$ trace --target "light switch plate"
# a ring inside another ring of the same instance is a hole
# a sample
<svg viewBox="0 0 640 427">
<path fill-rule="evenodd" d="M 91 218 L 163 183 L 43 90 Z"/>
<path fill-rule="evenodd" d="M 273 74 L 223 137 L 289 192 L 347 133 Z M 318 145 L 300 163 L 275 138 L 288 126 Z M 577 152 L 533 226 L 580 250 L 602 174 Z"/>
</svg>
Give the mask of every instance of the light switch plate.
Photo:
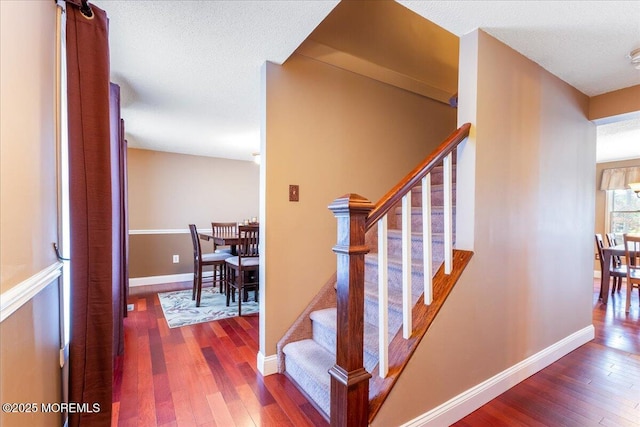
<svg viewBox="0 0 640 427">
<path fill-rule="evenodd" d="M 289 201 L 296 202 L 300 201 L 299 200 L 299 186 L 297 185 L 289 185 Z"/>
</svg>

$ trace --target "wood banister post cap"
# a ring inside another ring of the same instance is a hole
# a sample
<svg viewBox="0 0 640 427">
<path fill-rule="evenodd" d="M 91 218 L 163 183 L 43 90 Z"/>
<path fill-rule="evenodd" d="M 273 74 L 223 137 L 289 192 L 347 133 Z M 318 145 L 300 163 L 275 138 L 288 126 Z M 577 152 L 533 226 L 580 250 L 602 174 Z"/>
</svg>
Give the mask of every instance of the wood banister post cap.
<svg viewBox="0 0 640 427">
<path fill-rule="evenodd" d="M 360 195 L 353 193 L 348 193 L 334 200 L 328 207 L 335 215 L 352 212 L 350 213 L 357 213 L 368 214 L 374 207 L 371 201 Z"/>
</svg>

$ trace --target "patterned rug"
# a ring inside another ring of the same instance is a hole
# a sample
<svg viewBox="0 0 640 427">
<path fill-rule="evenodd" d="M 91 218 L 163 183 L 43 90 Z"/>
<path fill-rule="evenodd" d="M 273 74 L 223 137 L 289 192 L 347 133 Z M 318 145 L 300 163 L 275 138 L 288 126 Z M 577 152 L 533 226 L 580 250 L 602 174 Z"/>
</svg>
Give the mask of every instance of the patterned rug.
<svg viewBox="0 0 640 427">
<path fill-rule="evenodd" d="M 231 302 L 229 307 L 226 306 L 226 298 L 224 294 L 219 293 L 218 288 L 214 289 L 210 287 L 205 287 L 202 291 L 200 307 L 196 307 L 195 300 L 191 299 L 192 293 L 191 289 L 178 291 L 159 293 L 158 295 L 165 317 L 170 328 L 174 328 L 194 324 L 218 320 L 231 317 L 236 317 L 238 314 L 238 309 L 237 302 Z M 242 316 L 259 312 L 259 304 L 253 300 L 253 292 L 249 292 L 249 301 L 242 303 Z"/>
</svg>

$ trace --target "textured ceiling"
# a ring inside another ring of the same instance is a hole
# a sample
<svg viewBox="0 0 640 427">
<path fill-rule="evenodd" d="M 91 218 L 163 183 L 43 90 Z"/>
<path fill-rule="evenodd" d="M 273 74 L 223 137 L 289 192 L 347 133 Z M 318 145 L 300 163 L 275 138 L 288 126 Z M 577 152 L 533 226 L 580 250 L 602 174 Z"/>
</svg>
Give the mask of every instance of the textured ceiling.
<svg viewBox="0 0 640 427">
<path fill-rule="evenodd" d="M 338 1 L 127 1 L 99 0 L 92 2 L 107 12 L 110 20 L 110 48 L 112 80 L 122 87 L 122 113 L 126 123 L 127 138 L 131 147 L 200 155 L 249 160 L 260 144 L 260 67 L 266 60 L 282 64 L 336 5 Z M 640 84 L 640 72 L 629 65 L 628 52 L 640 46 L 640 1 L 399 1 L 404 6 L 459 36 L 480 27 L 589 96 Z"/>
</svg>

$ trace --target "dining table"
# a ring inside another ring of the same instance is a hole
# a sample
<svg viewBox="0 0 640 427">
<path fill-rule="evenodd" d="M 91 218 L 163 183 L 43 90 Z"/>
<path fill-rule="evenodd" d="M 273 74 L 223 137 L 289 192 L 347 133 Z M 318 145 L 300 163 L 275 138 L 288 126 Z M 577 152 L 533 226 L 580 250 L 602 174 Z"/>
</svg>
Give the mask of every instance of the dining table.
<svg viewBox="0 0 640 427">
<path fill-rule="evenodd" d="M 612 258 L 615 256 L 625 256 L 625 248 L 624 244 L 620 244 L 615 246 L 603 248 L 603 265 L 604 267 L 601 273 L 601 290 L 600 297 L 603 304 L 607 304 L 609 292 L 610 274 L 610 270 L 612 266 Z"/>
<path fill-rule="evenodd" d="M 213 240 L 215 246 L 230 246 L 232 256 L 233 255 L 237 255 L 237 246 L 239 243 L 239 237 L 237 233 L 223 234 L 218 234 L 198 232 L 200 239 L 206 240 L 208 241 Z"/>
</svg>

